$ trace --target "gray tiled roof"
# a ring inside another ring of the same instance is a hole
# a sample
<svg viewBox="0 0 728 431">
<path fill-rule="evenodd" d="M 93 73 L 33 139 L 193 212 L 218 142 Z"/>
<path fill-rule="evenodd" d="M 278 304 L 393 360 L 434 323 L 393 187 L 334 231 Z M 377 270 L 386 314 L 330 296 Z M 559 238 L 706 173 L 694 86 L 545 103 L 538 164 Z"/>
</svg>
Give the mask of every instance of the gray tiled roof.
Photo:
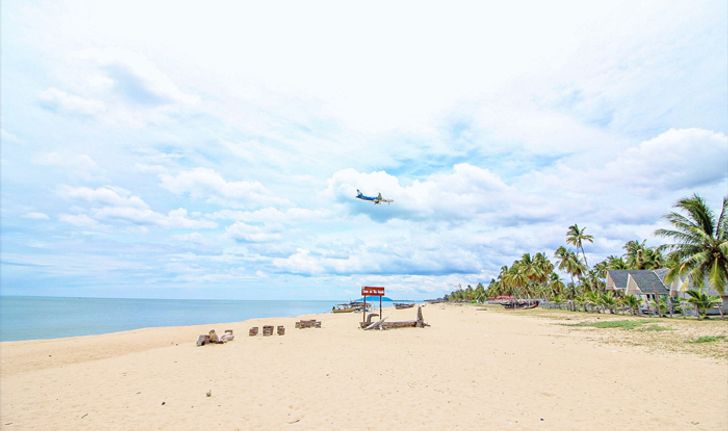
<svg viewBox="0 0 728 431">
<path fill-rule="evenodd" d="M 651 270 L 637 270 L 629 272 L 631 276 L 642 293 L 665 295 L 669 294 L 669 292 L 656 272 Z"/>
<path fill-rule="evenodd" d="M 616 288 L 626 289 L 627 284 L 628 276 L 641 273 L 652 273 L 652 270 L 607 270 L 610 277 L 614 282 Z"/>
<path fill-rule="evenodd" d="M 628 276 L 629 273 L 633 271 L 630 270 L 607 270 L 610 277 L 614 282 L 616 288 L 622 288 L 622 289 L 626 288 Z"/>
<path fill-rule="evenodd" d="M 665 268 L 661 268 L 654 270 L 654 271 L 657 276 L 658 276 L 665 286 L 667 286 L 665 279 L 669 271 L 669 269 Z"/>
</svg>

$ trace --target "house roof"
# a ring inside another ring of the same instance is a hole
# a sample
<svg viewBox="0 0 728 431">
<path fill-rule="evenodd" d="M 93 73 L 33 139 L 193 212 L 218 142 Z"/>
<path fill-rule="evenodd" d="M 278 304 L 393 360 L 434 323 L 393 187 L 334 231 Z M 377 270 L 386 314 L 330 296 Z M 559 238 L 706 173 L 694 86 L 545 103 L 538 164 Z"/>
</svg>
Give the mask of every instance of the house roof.
<svg viewBox="0 0 728 431">
<path fill-rule="evenodd" d="M 612 279 L 614 283 L 616 288 L 622 288 L 622 289 L 626 288 L 628 276 L 629 273 L 633 271 L 629 270 L 608 270 L 608 276 Z"/>
<path fill-rule="evenodd" d="M 608 276 L 612 279 L 614 283 L 616 288 L 625 289 L 627 285 L 628 280 L 628 276 L 633 274 L 640 273 L 646 273 L 644 272 L 652 273 L 652 270 L 608 270 Z"/>
<path fill-rule="evenodd" d="M 670 269 L 664 268 L 660 268 L 655 270 L 608 270 L 607 272 L 614 283 L 616 288 L 625 289 L 628 281 L 629 276 L 632 276 L 640 290 L 644 293 L 649 293 L 668 294 L 671 287 L 681 286 L 683 278 L 682 276 L 677 282 L 667 283 L 665 279 Z M 718 292 L 710 286 L 706 276 L 702 290 L 709 295 L 719 296 Z M 681 291 L 696 289 L 692 277 L 688 276 L 688 282 L 685 288 L 679 287 L 678 290 Z M 728 286 L 725 290 L 728 296 Z"/>
<path fill-rule="evenodd" d="M 663 282 L 656 272 L 651 270 L 637 270 L 633 271 L 630 271 L 629 275 L 633 280 L 642 293 L 665 295 L 669 294 L 669 291 L 663 283 Z"/>
</svg>

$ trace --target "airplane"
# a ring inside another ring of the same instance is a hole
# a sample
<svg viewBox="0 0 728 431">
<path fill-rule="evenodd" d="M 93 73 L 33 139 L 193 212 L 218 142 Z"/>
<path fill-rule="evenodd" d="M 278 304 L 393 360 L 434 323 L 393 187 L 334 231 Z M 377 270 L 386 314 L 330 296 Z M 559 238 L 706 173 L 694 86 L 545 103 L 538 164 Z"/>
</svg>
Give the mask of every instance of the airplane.
<svg viewBox="0 0 728 431">
<path fill-rule="evenodd" d="M 381 193 L 380 193 L 375 197 L 363 195 L 359 189 L 357 189 L 357 193 L 356 198 L 361 199 L 367 201 L 371 201 L 376 205 L 380 205 L 378 204 L 385 203 L 389 204 L 395 201 L 389 199 L 385 199 L 383 198 Z"/>
</svg>

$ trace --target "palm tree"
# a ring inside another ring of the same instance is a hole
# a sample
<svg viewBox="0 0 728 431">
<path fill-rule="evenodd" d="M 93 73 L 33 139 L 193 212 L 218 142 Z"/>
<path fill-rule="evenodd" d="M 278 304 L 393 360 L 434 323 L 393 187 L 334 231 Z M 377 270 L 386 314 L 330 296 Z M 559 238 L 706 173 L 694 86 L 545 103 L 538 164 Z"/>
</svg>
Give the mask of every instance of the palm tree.
<svg viewBox="0 0 728 431">
<path fill-rule="evenodd" d="M 551 293 L 554 297 L 561 296 L 563 291 L 565 290 L 565 286 L 563 282 L 559 277 L 557 273 L 552 272 L 549 277 L 548 286 L 551 291 Z"/>
<path fill-rule="evenodd" d="M 607 269 L 612 270 L 622 270 L 627 269 L 627 265 L 624 260 L 620 257 L 619 257 L 611 255 L 606 258 L 607 265 Z"/>
<path fill-rule="evenodd" d="M 572 245 L 581 250 L 584 260 L 585 265 L 588 269 L 588 264 L 586 256 L 584 251 L 583 244 L 584 242 L 588 242 L 593 243 L 593 236 L 584 233 L 586 228 L 579 228 L 577 224 L 573 224 L 575 225 L 569 226 L 566 237 L 566 242 Z"/>
<path fill-rule="evenodd" d="M 553 272 L 554 267 L 551 261 L 547 258 L 545 254 L 541 252 L 537 252 L 533 258 L 533 264 L 532 277 L 533 281 L 542 285 L 546 283 Z"/>
<path fill-rule="evenodd" d="M 558 260 L 558 268 L 563 271 L 569 274 L 573 285 L 575 276 L 580 279 L 585 274 L 585 269 L 579 260 L 576 254 L 562 246 L 560 246 L 554 253 Z"/>
<path fill-rule="evenodd" d="M 601 296 L 598 292 L 594 291 L 590 291 L 585 294 L 585 297 L 586 303 L 592 307 L 600 307 L 601 303 Z M 599 308 L 597 308 L 597 312 L 600 312 Z"/>
<path fill-rule="evenodd" d="M 687 294 L 691 297 L 686 300 L 695 306 L 698 314 L 698 319 L 706 318 L 706 311 L 711 308 L 722 303 L 720 297 L 707 295 L 706 293 L 695 290 L 688 290 Z"/>
<path fill-rule="evenodd" d="M 646 246 L 645 245 L 645 240 L 641 241 L 631 240 L 625 244 L 623 248 L 626 252 L 626 264 L 629 269 L 644 269 L 643 264 Z"/>
<path fill-rule="evenodd" d="M 728 280 L 728 197 L 724 197 L 720 214 L 717 221 L 714 214 L 701 197 L 696 194 L 691 197 L 682 199 L 674 206 L 679 210 L 668 214 L 664 217 L 673 225 L 674 229 L 658 229 L 655 234 L 671 239 L 672 243 L 661 246 L 660 249 L 669 251 L 668 259 L 673 260 L 678 263 L 668 274 L 668 281 L 672 281 L 676 276 L 689 275 L 697 287 L 702 288 L 707 275 L 709 284 L 722 295 L 726 295 L 726 284 Z"/>
<path fill-rule="evenodd" d="M 641 303 L 640 299 L 636 296 L 631 294 L 626 294 L 622 299 L 623 304 L 629 308 L 633 315 L 637 315 L 639 312 L 639 307 Z"/>
<path fill-rule="evenodd" d="M 600 295 L 599 300 L 600 305 L 609 310 L 610 314 L 615 314 L 615 308 L 618 303 L 617 299 L 612 292 L 607 292 Z"/>
</svg>

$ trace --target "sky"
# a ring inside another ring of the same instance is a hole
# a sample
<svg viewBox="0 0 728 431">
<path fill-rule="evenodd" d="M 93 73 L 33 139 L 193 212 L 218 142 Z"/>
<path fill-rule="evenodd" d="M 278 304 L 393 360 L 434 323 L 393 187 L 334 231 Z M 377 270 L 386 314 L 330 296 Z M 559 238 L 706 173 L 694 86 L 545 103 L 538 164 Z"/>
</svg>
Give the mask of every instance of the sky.
<svg viewBox="0 0 728 431">
<path fill-rule="evenodd" d="M 9 295 L 245 299 L 356 299 L 361 285 L 385 285 L 389 297 L 416 299 L 437 297 L 461 284 L 485 283 L 524 252 L 548 254 L 564 243 L 567 226 L 577 223 L 596 239 L 585 248 L 590 262 L 621 253 L 624 242 L 636 239 L 659 245 L 653 233 L 676 200 L 698 192 L 716 210 L 728 189 L 728 7 L 725 1 L 384 2 L 300 1 L 253 2 L 127 1 L 123 2 L 6 0 L 0 8 L 1 241 L 0 294 Z M 392 205 L 374 205 L 354 198 L 357 190 L 395 200 Z"/>
</svg>

